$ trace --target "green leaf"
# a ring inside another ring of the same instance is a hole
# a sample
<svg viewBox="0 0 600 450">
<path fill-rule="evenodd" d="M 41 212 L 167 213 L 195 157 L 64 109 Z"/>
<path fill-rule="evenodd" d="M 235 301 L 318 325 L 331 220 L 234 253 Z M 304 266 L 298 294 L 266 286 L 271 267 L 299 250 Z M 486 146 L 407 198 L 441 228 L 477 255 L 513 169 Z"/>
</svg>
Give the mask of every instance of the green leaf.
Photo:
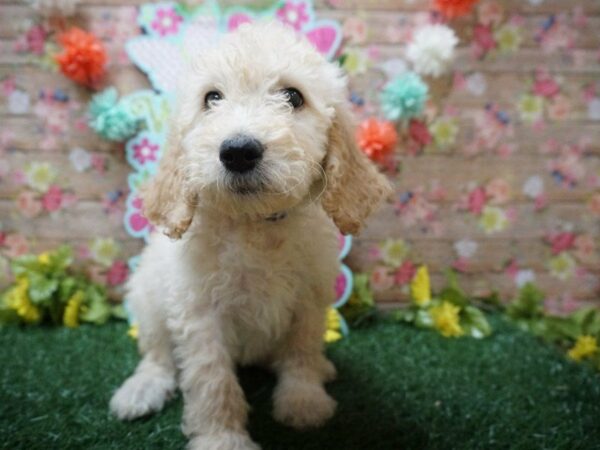
<svg viewBox="0 0 600 450">
<path fill-rule="evenodd" d="M 440 292 L 439 297 L 443 300 L 447 301 L 463 308 L 469 304 L 469 300 L 462 289 L 460 287 L 458 283 L 458 279 L 456 274 L 453 270 L 449 270 L 446 272 L 447 286 Z"/>
<path fill-rule="evenodd" d="M 517 299 L 510 304 L 507 308 L 507 312 L 508 316 L 514 319 L 530 319 L 542 317 L 544 313 L 543 304 L 545 295 L 532 283 L 526 283 L 520 290 Z"/>
<path fill-rule="evenodd" d="M 415 311 L 413 308 L 405 308 L 394 311 L 392 317 L 397 321 L 407 322 L 410 323 L 414 321 L 416 316 Z"/>
<path fill-rule="evenodd" d="M 116 318 L 118 319 L 127 320 L 128 316 L 123 304 L 117 304 L 119 305 L 112 306 L 111 309 L 111 316 Z"/>
<path fill-rule="evenodd" d="M 77 281 L 75 277 L 69 276 L 60 281 L 59 296 L 59 302 L 66 303 L 77 290 Z"/>
<path fill-rule="evenodd" d="M 420 310 L 417 310 L 414 322 L 416 327 L 423 328 L 431 328 L 433 325 L 433 321 L 428 311 L 419 309 Z"/>
<path fill-rule="evenodd" d="M 48 306 L 52 300 L 52 296 L 59 286 L 59 282 L 55 279 L 50 279 L 38 273 L 31 273 L 29 276 L 29 296 L 33 304 Z"/>
<path fill-rule="evenodd" d="M 467 306 L 462 310 L 461 325 L 467 334 L 478 339 L 489 336 L 492 331 L 491 327 L 484 314 L 477 308 L 473 306 Z"/>
<path fill-rule="evenodd" d="M 27 255 L 23 255 L 12 260 L 10 264 L 12 271 L 16 276 L 33 272 L 43 272 L 43 265 L 38 261 L 37 256 L 29 254 Z"/>
<path fill-rule="evenodd" d="M 85 312 L 81 313 L 79 317 L 82 321 L 92 323 L 99 325 L 106 323 L 110 317 L 111 313 L 111 309 L 107 302 L 99 302 L 97 301 L 87 305 Z"/>
</svg>

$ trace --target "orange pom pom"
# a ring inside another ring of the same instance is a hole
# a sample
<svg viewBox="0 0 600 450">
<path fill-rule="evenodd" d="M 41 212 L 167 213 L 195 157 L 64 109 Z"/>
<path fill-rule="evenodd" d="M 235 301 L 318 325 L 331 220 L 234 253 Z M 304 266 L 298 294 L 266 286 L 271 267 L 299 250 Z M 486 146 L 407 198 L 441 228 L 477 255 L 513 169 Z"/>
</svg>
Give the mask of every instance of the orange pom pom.
<svg viewBox="0 0 600 450">
<path fill-rule="evenodd" d="M 58 40 L 63 45 L 63 51 L 55 57 L 62 73 L 67 77 L 76 82 L 92 88 L 104 75 L 107 58 L 106 52 L 102 43 L 97 37 L 78 28 L 74 28 L 58 36 Z"/>
<path fill-rule="evenodd" d="M 379 162 L 384 162 L 387 155 L 393 152 L 398 140 L 398 135 L 394 127 L 393 123 L 386 121 L 380 121 L 374 118 L 370 118 L 362 122 L 359 126 L 356 132 L 356 138 L 360 147 L 366 155 L 373 160 Z"/>
<path fill-rule="evenodd" d="M 448 18 L 453 18 L 469 14 L 473 6 L 479 0 L 435 0 L 434 5 L 436 9 Z"/>
</svg>

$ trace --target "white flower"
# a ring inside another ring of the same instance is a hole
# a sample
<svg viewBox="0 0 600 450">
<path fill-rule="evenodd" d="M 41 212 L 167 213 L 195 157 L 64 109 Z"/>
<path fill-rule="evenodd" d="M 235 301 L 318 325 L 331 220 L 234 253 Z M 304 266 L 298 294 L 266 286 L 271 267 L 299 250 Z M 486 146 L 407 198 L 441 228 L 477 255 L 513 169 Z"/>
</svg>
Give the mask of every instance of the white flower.
<svg viewBox="0 0 600 450">
<path fill-rule="evenodd" d="M 454 243 L 454 248 L 459 257 L 467 259 L 471 257 L 477 252 L 478 244 L 474 241 L 466 239 L 461 240 Z"/>
<path fill-rule="evenodd" d="M 476 72 L 466 78 L 466 88 L 472 95 L 480 96 L 484 94 L 487 88 L 487 83 L 484 75 L 480 72 Z"/>
<path fill-rule="evenodd" d="M 458 39 L 452 29 L 444 25 L 438 24 L 433 25 L 427 25 L 420 28 L 414 33 L 412 41 L 408 46 L 406 52 L 407 58 L 412 62 L 415 72 L 421 75 L 430 75 L 436 77 L 442 75 L 447 69 L 454 56 L 454 49 L 458 42 Z"/>
<path fill-rule="evenodd" d="M 90 246 L 90 253 L 93 260 L 98 263 L 102 265 L 107 267 L 111 265 L 120 252 L 120 247 L 114 239 L 110 238 L 96 238 Z"/>
<path fill-rule="evenodd" d="M 538 197 L 543 193 L 544 189 L 544 183 L 542 177 L 538 175 L 536 175 L 528 178 L 523 186 L 523 194 L 530 198 L 534 199 Z"/>
<path fill-rule="evenodd" d="M 30 97 L 28 93 L 24 91 L 19 90 L 15 90 L 8 96 L 8 111 L 12 114 L 25 114 L 29 112 L 30 106 Z"/>
<path fill-rule="evenodd" d="M 528 283 L 531 283 L 535 281 L 535 273 L 531 270 L 519 270 L 516 275 L 515 280 L 516 286 L 521 287 Z"/>
<path fill-rule="evenodd" d="M 51 184 L 53 183 L 57 176 L 57 171 L 53 166 L 46 162 L 34 162 L 25 168 L 25 178 L 27 185 L 41 192 L 46 192 Z"/>
<path fill-rule="evenodd" d="M 588 103 L 588 115 L 589 119 L 594 120 L 600 120 L 600 98 L 598 97 L 597 97 L 593 99 Z"/>
<path fill-rule="evenodd" d="M 72 150 L 69 155 L 69 159 L 71 163 L 77 172 L 83 172 L 91 167 L 92 161 L 92 157 L 90 153 L 86 150 L 82 148 L 77 147 Z"/>
<path fill-rule="evenodd" d="M 393 79 L 404 73 L 408 71 L 408 68 L 406 63 L 403 59 L 399 58 L 395 58 L 393 59 L 389 59 L 382 63 L 379 67 L 385 72 L 387 79 Z"/>
</svg>

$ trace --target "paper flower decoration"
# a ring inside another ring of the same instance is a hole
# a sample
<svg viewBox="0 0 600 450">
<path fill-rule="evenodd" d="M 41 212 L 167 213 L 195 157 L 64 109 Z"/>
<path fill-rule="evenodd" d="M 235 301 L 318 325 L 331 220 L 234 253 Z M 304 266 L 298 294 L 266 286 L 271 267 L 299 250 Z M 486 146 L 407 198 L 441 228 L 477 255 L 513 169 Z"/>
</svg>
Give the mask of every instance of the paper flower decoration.
<svg viewBox="0 0 600 450">
<path fill-rule="evenodd" d="M 468 14 L 471 10 L 473 6 L 479 0 L 435 0 L 434 5 L 435 9 L 442 13 L 445 16 L 449 18 L 453 18 L 461 16 Z"/>
<path fill-rule="evenodd" d="M 356 132 L 356 138 L 360 147 L 366 155 L 374 161 L 381 162 L 385 160 L 386 156 L 393 152 L 398 139 L 398 136 L 393 124 L 387 121 L 380 121 L 374 118 L 370 118 L 362 122 L 359 126 Z"/>
<path fill-rule="evenodd" d="M 421 114 L 428 96 L 428 87 L 415 72 L 408 72 L 391 81 L 385 86 L 381 95 L 381 99 L 383 112 L 388 120 L 409 119 Z"/>
<path fill-rule="evenodd" d="M 418 29 L 413 36 L 412 42 L 408 45 L 406 55 L 408 60 L 412 62 L 415 72 L 421 75 L 438 77 L 444 73 L 447 69 L 454 56 L 454 49 L 458 41 L 457 37 L 452 29 L 442 24 L 426 25 Z"/>
<path fill-rule="evenodd" d="M 78 83 L 88 87 L 92 87 L 97 84 L 104 74 L 107 57 L 105 49 L 101 42 L 97 37 L 78 28 L 73 28 L 57 37 L 63 47 L 63 51 L 55 57 L 61 71 L 65 76 Z"/>
<path fill-rule="evenodd" d="M 420 266 L 416 272 L 410 284 L 411 295 L 415 304 L 421 307 L 426 305 L 430 303 L 431 299 L 431 291 L 429 274 L 427 266 Z"/>
<path fill-rule="evenodd" d="M 123 141 L 131 137 L 137 132 L 138 126 L 138 122 L 128 111 L 124 106 L 118 103 L 118 95 L 115 88 L 109 88 L 93 96 L 89 109 L 89 126 L 103 138 L 114 141 Z"/>
<path fill-rule="evenodd" d="M 32 8 L 45 17 L 68 17 L 74 15 L 76 9 L 79 3 L 79 0 L 31 0 L 31 4 Z"/>
</svg>

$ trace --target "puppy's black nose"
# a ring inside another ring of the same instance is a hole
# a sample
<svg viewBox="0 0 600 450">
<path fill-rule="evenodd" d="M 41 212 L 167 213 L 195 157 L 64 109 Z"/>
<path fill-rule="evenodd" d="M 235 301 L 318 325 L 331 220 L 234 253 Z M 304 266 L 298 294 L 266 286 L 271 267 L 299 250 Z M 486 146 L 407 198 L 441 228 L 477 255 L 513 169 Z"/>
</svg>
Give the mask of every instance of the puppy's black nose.
<svg viewBox="0 0 600 450">
<path fill-rule="evenodd" d="M 253 170 L 264 154 L 264 149 L 261 143 L 257 140 L 251 137 L 244 135 L 237 135 L 224 141 L 221 145 L 219 154 L 220 160 L 227 170 L 233 172 L 242 173 Z"/>
</svg>

